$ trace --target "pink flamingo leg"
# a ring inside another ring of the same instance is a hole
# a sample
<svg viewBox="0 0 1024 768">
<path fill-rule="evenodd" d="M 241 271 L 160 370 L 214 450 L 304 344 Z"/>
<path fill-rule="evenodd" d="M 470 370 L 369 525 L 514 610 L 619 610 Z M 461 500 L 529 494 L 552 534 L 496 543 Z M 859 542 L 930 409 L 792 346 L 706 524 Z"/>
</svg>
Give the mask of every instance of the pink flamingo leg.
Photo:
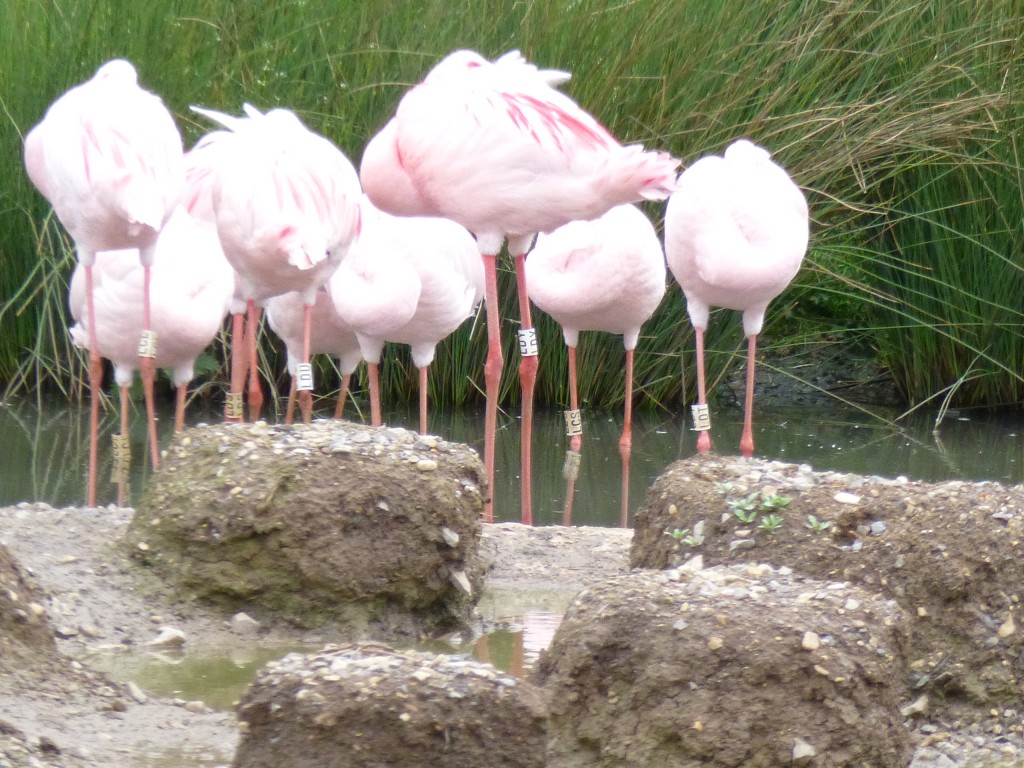
<svg viewBox="0 0 1024 768">
<path fill-rule="evenodd" d="M 629 493 L 629 487 L 631 448 L 632 395 L 633 383 L 633 350 L 626 350 L 625 398 L 623 431 L 619 443 L 619 448 L 622 464 L 622 481 L 620 522 L 622 527 L 628 527 Z"/>
<path fill-rule="evenodd" d="M 181 433 L 184 429 L 184 421 L 187 398 L 188 384 L 182 384 L 177 387 L 174 429 L 175 434 Z"/>
<path fill-rule="evenodd" d="M 706 386 L 704 362 L 704 329 L 695 327 L 696 352 L 697 362 L 698 404 L 702 405 L 706 405 L 707 401 L 706 396 Z M 698 432 L 697 446 L 697 450 L 702 453 L 710 451 L 711 447 L 710 432 L 706 430 Z"/>
<path fill-rule="evenodd" d="M 750 335 L 748 339 L 748 359 L 746 389 L 744 421 L 744 425 L 740 443 L 740 451 L 742 455 L 749 458 L 753 455 L 754 447 L 752 432 L 752 417 L 755 377 L 756 335 Z"/>
<path fill-rule="evenodd" d="M 263 311 L 257 307 L 254 300 L 250 299 L 247 302 L 247 318 L 245 338 L 247 353 L 249 373 L 249 385 L 248 389 L 249 401 L 249 417 L 252 422 L 259 421 L 263 404 L 263 397 L 260 385 L 258 367 L 257 339 L 260 317 Z"/>
<path fill-rule="evenodd" d="M 159 449 L 157 439 L 154 394 L 155 370 L 154 358 L 147 356 L 140 356 L 140 374 L 143 384 L 144 395 L 148 426 L 148 436 L 152 465 L 154 470 L 159 468 Z M 151 330 L 150 288 L 151 270 L 150 266 L 144 266 L 143 324 L 144 333 Z"/>
<path fill-rule="evenodd" d="M 428 398 L 428 368 L 425 366 L 419 369 L 419 401 L 420 415 L 419 430 L 421 435 L 426 435 L 428 432 L 427 418 Z"/>
<path fill-rule="evenodd" d="M 101 359 L 98 350 L 98 340 L 96 330 L 93 296 L 93 274 L 91 265 L 85 265 L 87 306 L 89 322 L 90 347 L 88 376 L 90 387 L 90 427 L 89 472 L 87 490 L 87 503 L 89 507 L 96 507 L 96 482 L 98 458 L 98 423 L 100 392 L 103 372 Z"/>
<path fill-rule="evenodd" d="M 522 357 L 519 370 L 520 374 L 522 398 L 521 415 L 521 523 L 532 526 L 532 461 L 531 456 L 532 440 L 533 401 L 539 360 L 537 355 L 526 355 Z M 526 285 L 525 266 L 525 253 L 519 253 L 514 255 L 520 310 L 521 328 L 528 330 L 533 328 Z"/>
<path fill-rule="evenodd" d="M 312 304 L 304 304 L 304 311 L 303 354 L 303 363 L 309 364 L 310 360 L 311 333 L 312 313 Z M 303 389 L 298 394 L 299 405 L 302 415 L 304 424 L 310 424 L 312 415 L 312 391 Z"/>
<path fill-rule="evenodd" d="M 369 383 L 371 406 L 371 425 L 378 427 L 382 425 L 382 415 L 379 376 L 379 363 L 368 362 L 367 368 Z"/>
<path fill-rule="evenodd" d="M 576 348 L 571 345 L 568 349 L 569 378 L 570 396 L 570 409 L 574 411 L 579 409 L 578 400 L 576 353 Z M 570 449 L 577 452 L 581 451 L 582 441 L 582 434 L 574 435 L 570 438 Z"/>
<path fill-rule="evenodd" d="M 341 419 L 343 414 L 345 405 L 348 395 L 350 385 L 351 377 L 348 373 L 342 376 L 338 399 L 334 415 L 334 419 Z"/>
<path fill-rule="evenodd" d="M 244 332 L 245 316 L 242 312 L 232 314 L 231 353 L 231 384 L 228 399 L 225 405 L 224 421 L 238 423 L 244 421 L 244 414 L 241 405 L 242 394 L 244 385 L 246 365 L 245 356 L 247 345 Z"/>
<path fill-rule="evenodd" d="M 293 424 L 294 418 L 295 403 L 297 392 L 297 377 L 292 375 L 286 410 L 285 423 L 287 425 Z"/>
<path fill-rule="evenodd" d="M 486 398 L 484 455 L 487 485 L 483 508 L 483 518 L 485 522 L 493 522 L 494 514 L 495 445 L 497 416 L 497 405 L 503 362 L 500 333 L 500 321 L 497 285 L 496 254 L 484 254 L 486 297 L 486 316 L 488 336 L 488 354 L 485 366 L 485 384 Z"/>
</svg>

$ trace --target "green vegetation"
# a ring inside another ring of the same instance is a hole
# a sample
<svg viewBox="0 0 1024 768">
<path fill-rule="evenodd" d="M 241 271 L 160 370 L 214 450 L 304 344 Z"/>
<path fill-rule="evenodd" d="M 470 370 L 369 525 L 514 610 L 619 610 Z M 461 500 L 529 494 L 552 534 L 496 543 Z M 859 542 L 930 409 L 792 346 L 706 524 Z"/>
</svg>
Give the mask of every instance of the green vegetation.
<svg viewBox="0 0 1024 768">
<path fill-rule="evenodd" d="M 628 2 L 549 0 L 472 4 L 456 13 L 448 2 L 289 0 L 267 3 L 94 0 L 9 0 L 0 7 L 0 338 L 0 379 L 18 389 L 56 388 L 68 396 L 80 392 L 81 363 L 68 350 L 65 291 L 74 260 L 62 231 L 22 172 L 22 138 L 56 96 L 116 55 L 135 61 L 143 85 L 161 94 L 177 118 L 188 147 L 208 128 L 187 109 L 193 103 L 236 113 L 244 100 L 260 107 L 289 106 L 358 162 L 365 142 L 388 118 L 403 93 L 449 50 L 469 46 L 491 57 L 515 47 L 542 66 L 573 71 L 565 90 L 625 141 L 667 149 L 688 163 L 744 134 L 767 147 L 807 192 L 813 217 L 811 250 L 796 283 L 770 309 L 762 345 L 795 349 L 824 337 L 838 345 L 859 344 L 880 357 L 910 401 L 963 405 L 1017 403 L 1024 395 L 1024 333 L 1022 329 L 1024 202 L 1020 140 L 1024 109 L 1024 48 L 1019 40 L 1024 13 L 1018 0 L 791 0 Z M 693 364 L 692 337 L 679 290 L 673 285 L 637 348 L 638 402 L 677 407 Z M 438 352 L 431 396 L 446 404 L 481 398 L 485 335 L 482 322 L 467 325 Z M 581 392 L 591 408 L 619 406 L 622 396 L 620 339 L 584 333 L 579 350 Z M 742 337 L 736 313 L 716 312 L 707 336 L 709 387 L 742 358 Z M 539 316 L 542 362 L 537 394 L 541 401 L 566 402 L 566 361 L 558 327 Z M 406 399 L 415 391 L 416 375 L 404 351 L 384 365 L 385 397 Z M 512 278 L 504 273 L 503 316 L 517 318 Z M 515 365 L 507 366 L 505 400 L 517 396 Z M 281 351 L 268 348 L 267 363 L 283 369 Z M 504 326 L 507 349 L 513 349 L 514 321 Z M 646 208 L 659 221 L 661 205 Z"/>
</svg>

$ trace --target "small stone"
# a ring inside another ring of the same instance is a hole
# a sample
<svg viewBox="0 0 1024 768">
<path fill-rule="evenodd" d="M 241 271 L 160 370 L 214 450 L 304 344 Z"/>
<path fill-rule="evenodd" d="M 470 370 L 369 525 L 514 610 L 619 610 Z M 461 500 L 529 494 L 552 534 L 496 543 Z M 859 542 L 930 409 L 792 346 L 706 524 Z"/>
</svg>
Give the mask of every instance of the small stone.
<svg viewBox="0 0 1024 768">
<path fill-rule="evenodd" d="M 137 544 L 137 548 L 141 551 L 146 552 L 144 551 L 149 551 L 150 547 L 149 546 L 146 542 L 140 542 Z"/>
<path fill-rule="evenodd" d="M 425 472 L 436 471 L 438 467 L 437 461 L 430 459 L 422 459 L 417 462 L 416 467 L 417 471 Z"/>
<path fill-rule="evenodd" d="M 817 753 L 814 747 L 800 738 L 794 739 L 794 745 L 792 753 L 793 765 L 802 765 L 808 763 L 811 758 L 815 757 Z"/>
<path fill-rule="evenodd" d="M 820 648 L 820 639 L 819 635 L 810 631 L 804 633 L 802 641 L 802 647 L 806 650 L 812 651 Z"/>
<path fill-rule="evenodd" d="M 902 706 L 900 712 L 903 717 L 910 717 L 918 715 L 923 715 L 927 713 L 929 708 L 928 694 L 923 694 L 912 702 Z"/>
<path fill-rule="evenodd" d="M 923 606 L 919 606 L 917 609 L 917 616 L 920 618 L 924 618 L 929 615 L 927 609 Z"/>
<path fill-rule="evenodd" d="M 730 542 L 729 547 L 730 552 L 741 550 L 745 550 L 754 548 L 757 542 L 753 539 L 737 539 Z"/>
<path fill-rule="evenodd" d="M 148 697 L 136 683 L 130 681 L 126 683 L 126 688 L 129 695 L 133 700 L 140 704 L 146 703 L 148 701 Z"/>
<path fill-rule="evenodd" d="M 472 597 L 473 593 L 471 584 L 464 571 L 453 571 L 450 576 L 450 579 L 453 584 L 459 588 L 468 596 Z"/>
<path fill-rule="evenodd" d="M 442 538 L 448 546 L 455 547 L 459 542 L 460 538 L 459 534 L 446 526 L 441 526 L 441 532 Z"/>
<path fill-rule="evenodd" d="M 1005 639 L 1013 635 L 1016 630 L 1014 620 L 1011 613 L 1004 622 L 997 630 L 997 635 L 1001 638 Z"/>
<path fill-rule="evenodd" d="M 724 645 L 724 642 L 722 638 L 717 636 L 712 636 L 708 641 L 708 648 L 713 651 L 721 649 Z"/>
<path fill-rule="evenodd" d="M 186 636 L 184 632 L 176 628 L 169 626 L 165 626 L 160 628 L 158 636 L 147 643 L 147 646 L 160 647 L 180 647 L 186 643 Z"/>
<path fill-rule="evenodd" d="M 187 701 L 183 709 L 193 714 L 202 714 L 208 711 L 204 702 L 200 700 Z"/>
<path fill-rule="evenodd" d="M 841 491 L 836 493 L 833 497 L 836 502 L 843 504 L 848 504 L 853 505 L 857 504 L 861 501 L 861 497 L 858 495 L 844 491 Z"/>
<path fill-rule="evenodd" d="M 256 633 L 260 627 L 260 623 L 242 611 L 232 615 L 230 622 L 232 631 L 237 634 L 242 635 L 251 635 Z"/>
</svg>

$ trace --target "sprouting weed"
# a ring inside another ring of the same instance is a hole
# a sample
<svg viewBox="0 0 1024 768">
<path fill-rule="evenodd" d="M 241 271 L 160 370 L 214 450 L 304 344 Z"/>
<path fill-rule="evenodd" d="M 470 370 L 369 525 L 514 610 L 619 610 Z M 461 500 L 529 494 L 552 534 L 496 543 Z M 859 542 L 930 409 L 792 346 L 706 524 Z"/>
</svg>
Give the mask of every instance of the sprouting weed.
<svg viewBox="0 0 1024 768">
<path fill-rule="evenodd" d="M 762 493 L 761 507 L 767 509 L 775 509 L 784 507 L 791 503 L 792 499 L 793 498 L 773 493 Z"/>
<path fill-rule="evenodd" d="M 691 533 L 689 528 L 680 529 L 678 528 L 671 531 L 664 532 L 677 541 L 680 541 L 688 546 L 693 547 L 698 546 L 703 543 L 703 537 Z"/>
<path fill-rule="evenodd" d="M 808 514 L 807 517 L 806 527 L 817 533 L 823 532 L 829 529 L 832 525 L 831 521 L 819 520 L 814 514 Z"/>
<path fill-rule="evenodd" d="M 735 489 L 735 483 L 728 481 L 714 482 L 714 490 L 720 494 L 727 495 Z"/>
<path fill-rule="evenodd" d="M 780 529 L 784 521 L 783 517 L 775 513 L 770 513 L 763 516 L 760 523 L 759 528 L 773 534 Z"/>
</svg>

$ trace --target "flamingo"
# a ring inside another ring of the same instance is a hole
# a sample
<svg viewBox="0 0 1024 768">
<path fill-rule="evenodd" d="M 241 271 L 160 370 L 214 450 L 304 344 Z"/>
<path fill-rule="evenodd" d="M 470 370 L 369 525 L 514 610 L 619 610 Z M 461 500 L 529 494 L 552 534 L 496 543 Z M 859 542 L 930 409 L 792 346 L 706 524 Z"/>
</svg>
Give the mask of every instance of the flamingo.
<svg viewBox="0 0 1024 768">
<path fill-rule="evenodd" d="M 159 466 L 153 396 L 155 343 L 150 312 L 151 271 L 158 235 L 177 205 L 185 184 L 182 141 L 173 118 L 158 96 L 141 88 L 133 64 L 117 58 L 102 65 L 91 79 L 67 91 L 52 104 L 41 122 L 25 136 L 25 164 L 29 178 L 48 201 L 75 244 L 78 263 L 84 268 L 86 304 L 93 302 L 93 267 L 100 251 L 135 248 L 143 268 L 141 340 L 135 341 L 144 388 L 153 466 Z M 98 412 L 102 372 L 97 340 L 90 339 L 89 379 L 91 396 L 88 506 L 95 506 Z"/>
<path fill-rule="evenodd" d="M 494 454 L 498 391 L 502 366 L 496 270 L 497 256 L 505 239 L 516 267 L 520 312 L 522 407 L 522 522 L 532 523 L 530 459 L 533 390 L 538 366 L 523 260 L 537 232 L 547 232 L 573 220 L 595 218 L 617 204 L 668 197 L 674 186 L 678 161 L 661 152 L 646 152 L 638 145 L 622 146 L 594 118 L 554 87 L 570 79 L 567 72 L 537 69 L 514 50 L 491 62 L 473 51 L 461 50 L 448 55 L 400 100 L 395 115 L 367 145 L 360 168 L 364 190 L 377 207 L 392 214 L 440 216 L 452 219 L 475 234 L 485 268 L 489 358 L 486 364 L 485 464 L 489 491 L 483 519 L 493 521 Z"/>
<path fill-rule="evenodd" d="M 334 418 L 341 418 L 348 394 L 351 376 L 363 359 L 358 340 L 353 329 L 342 320 L 335 310 L 326 285 L 318 289 L 311 313 L 310 344 L 310 354 L 326 354 L 336 357 L 342 378 Z M 304 332 L 305 312 L 302 294 L 294 292 L 268 299 L 265 307 L 267 319 L 271 329 L 285 342 L 287 353 L 287 366 L 292 379 L 286 414 L 286 424 L 292 424 L 297 386 L 297 367 L 301 359 Z"/>
<path fill-rule="evenodd" d="M 335 270 L 359 230 L 359 179 L 352 164 L 330 141 L 305 127 L 294 112 L 280 108 L 263 113 L 245 104 L 246 117 L 236 117 L 198 107 L 192 109 L 225 127 L 206 135 L 188 155 L 188 209 L 213 217 L 226 255 L 237 274 L 241 297 L 245 302 L 248 330 L 242 334 L 241 306 L 233 307 L 232 380 L 226 415 L 227 420 L 242 420 L 241 403 L 245 369 L 242 361 L 247 356 L 250 370 L 250 417 L 258 420 L 262 401 L 256 374 L 257 309 L 269 298 L 295 291 L 302 295 L 305 310 L 303 346 L 298 366 L 300 407 L 306 424 L 312 415 L 312 374 L 309 362 L 311 314 L 317 291 Z M 247 339 L 248 352 L 242 352 L 242 337 Z"/>
<path fill-rule="evenodd" d="M 362 212 L 363 229 L 353 248 L 329 281 L 330 292 L 339 315 L 355 329 L 370 372 L 371 422 L 379 426 L 382 422 L 379 387 L 379 364 L 385 341 L 411 345 L 413 361 L 419 371 L 419 432 L 426 435 L 428 429 L 427 414 L 428 369 L 434 358 L 437 345 L 472 315 L 484 296 L 484 270 L 474 239 L 465 228 L 447 219 L 424 217 L 394 217 L 375 209 L 369 199 L 364 197 Z"/>
<path fill-rule="evenodd" d="M 156 367 L 172 369 L 177 393 L 174 432 L 183 431 L 188 384 L 194 378 L 194 362 L 216 336 L 228 311 L 234 287 L 234 273 L 224 257 L 215 230 L 191 218 L 182 208 L 178 208 L 164 226 L 157 242 L 152 264 L 151 323 L 161 342 L 152 361 Z M 94 263 L 92 310 L 87 297 L 85 265 L 79 264 L 72 277 L 69 295 L 70 310 L 77 323 L 69 330 L 75 343 L 112 362 L 116 381 L 121 391 L 121 442 L 127 443 L 128 419 L 128 390 L 139 364 L 137 337 L 143 323 L 142 287 L 146 277 L 135 249 L 104 252 Z M 127 464 L 129 456 L 119 457 Z"/>
<path fill-rule="evenodd" d="M 771 160 L 768 150 L 742 138 L 726 148 L 723 156 L 707 156 L 697 161 L 679 176 L 678 187 L 667 204 L 665 224 L 665 247 L 669 268 L 685 294 L 687 311 L 695 332 L 698 381 L 698 413 L 707 407 L 704 367 L 704 334 L 712 306 L 741 311 L 744 331 L 749 343 L 744 422 L 739 451 L 746 457 L 753 455 L 752 412 L 756 343 L 768 304 L 786 288 L 798 271 L 809 242 L 809 212 L 804 194 L 783 169 Z M 698 421 L 698 452 L 711 450 L 709 424 Z"/>
<path fill-rule="evenodd" d="M 619 443 L 622 466 L 621 522 L 625 527 L 628 519 L 628 493 L 631 435 L 633 359 L 641 328 L 658 307 L 665 292 L 666 272 L 664 253 L 655 229 L 646 215 L 633 205 L 619 205 L 595 220 L 570 222 L 547 235 L 540 235 L 526 262 L 526 274 L 530 298 L 537 307 L 551 316 L 561 327 L 568 350 L 570 401 L 570 410 L 566 415 L 567 431 L 571 432 L 565 517 L 566 523 L 570 520 L 575 477 L 574 469 L 582 446 L 582 422 L 579 415 L 576 368 L 576 348 L 580 331 L 599 331 L 622 335 L 626 354 L 624 427 Z"/>
</svg>

